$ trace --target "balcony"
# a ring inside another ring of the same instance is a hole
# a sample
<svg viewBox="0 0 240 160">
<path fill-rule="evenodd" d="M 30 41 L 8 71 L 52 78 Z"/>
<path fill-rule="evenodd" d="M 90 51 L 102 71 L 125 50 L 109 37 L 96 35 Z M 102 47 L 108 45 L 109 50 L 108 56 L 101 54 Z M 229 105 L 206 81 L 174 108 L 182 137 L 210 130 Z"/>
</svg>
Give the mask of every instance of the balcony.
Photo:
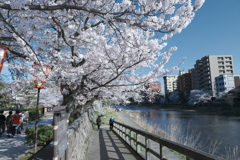
<svg viewBox="0 0 240 160">
<path fill-rule="evenodd" d="M 224 74 L 225 72 L 225 70 L 219 70 L 219 74 Z"/>
</svg>

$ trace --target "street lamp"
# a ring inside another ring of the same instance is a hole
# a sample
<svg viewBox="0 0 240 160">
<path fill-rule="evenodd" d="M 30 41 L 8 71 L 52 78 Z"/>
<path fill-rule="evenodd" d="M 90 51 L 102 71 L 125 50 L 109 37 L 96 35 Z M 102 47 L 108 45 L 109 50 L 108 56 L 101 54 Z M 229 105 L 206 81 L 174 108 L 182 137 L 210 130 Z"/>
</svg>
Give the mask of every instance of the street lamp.
<svg viewBox="0 0 240 160">
<path fill-rule="evenodd" d="M 34 152 L 36 155 L 37 149 L 37 143 L 38 129 L 39 115 L 39 111 L 38 107 L 39 105 L 39 101 L 40 89 L 44 88 L 45 83 L 46 85 L 46 81 L 49 71 L 50 71 L 50 67 L 48 65 L 44 65 L 36 64 L 34 65 L 32 65 L 33 71 L 34 84 L 34 88 L 37 88 L 38 90 L 37 98 L 36 111 L 35 129 L 34 146 Z"/>
<path fill-rule="evenodd" d="M 1 73 L 4 61 L 5 58 L 7 53 L 7 48 L 0 46 L 0 73 Z"/>
</svg>

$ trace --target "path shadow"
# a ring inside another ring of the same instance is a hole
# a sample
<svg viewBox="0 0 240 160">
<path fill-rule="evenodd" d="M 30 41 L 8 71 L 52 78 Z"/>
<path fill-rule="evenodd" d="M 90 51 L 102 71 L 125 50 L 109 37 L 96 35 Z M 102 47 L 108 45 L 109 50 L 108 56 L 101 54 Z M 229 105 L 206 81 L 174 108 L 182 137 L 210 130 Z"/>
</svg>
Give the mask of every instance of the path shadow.
<svg viewBox="0 0 240 160">
<path fill-rule="evenodd" d="M 100 160 L 142 160 L 142 157 L 138 156 L 134 150 L 128 146 L 125 142 L 118 138 L 116 134 L 113 132 L 111 132 L 107 129 L 109 128 L 101 128 L 101 130 L 99 132 L 100 150 Z"/>
<path fill-rule="evenodd" d="M 0 160 L 17 159 L 18 159 L 19 155 L 23 154 L 25 152 L 31 148 L 29 146 L 25 144 L 25 135 L 17 135 L 16 137 L 12 138 L 5 137 L 0 139 Z"/>
</svg>

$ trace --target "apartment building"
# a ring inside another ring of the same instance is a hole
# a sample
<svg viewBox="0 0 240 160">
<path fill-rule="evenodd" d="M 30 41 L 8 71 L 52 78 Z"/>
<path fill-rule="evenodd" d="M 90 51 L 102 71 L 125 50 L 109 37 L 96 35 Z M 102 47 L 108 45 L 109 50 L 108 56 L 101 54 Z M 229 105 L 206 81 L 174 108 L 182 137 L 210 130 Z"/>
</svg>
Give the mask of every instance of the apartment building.
<svg viewBox="0 0 240 160">
<path fill-rule="evenodd" d="M 179 91 L 185 92 L 186 93 L 190 93 L 190 92 L 192 89 L 192 81 L 191 74 L 191 70 L 189 70 L 188 73 L 186 73 L 183 71 L 179 71 L 178 82 Z"/>
<path fill-rule="evenodd" d="M 164 83 L 165 96 L 170 96 L 168 95 L 174 91 L 177 91 L 178 89 L 178 76 L 176 75 L 168 75 L 170 76 L 165 76 L 163 77 Z"/>
<path fill-rule="evenodd" d="M 234 77 L 233 75 L 221 75 L 216 77 L 215 78 L 215 84 L 216 96 L 220 96 L 225 93 L 235 88 Z"/>
<path fill-rule="evenodd" d="M 194 69 L 192 69 L 192 83 L 193 89 L 198 89 L 198 90 L 202 89 L 204 90 L 211 91 L 213 96 L 216 96 L 215 83 L 215 77 L 217 77 L 221 75 L 232 75 L 234 74 L 233 61 L 232 55 L 208 55 L 196 61 L 196 64 L 194 65 Z"/>
<path fill-rule="evenodd" d="M 161 94 L 161 83 L 160 82 L 156 82 L 154 83 L 150 83 L 149 82 L 148 87 L 151 91 L 151 92 L 155 92 Z"/>
<path fill-rule="evenodd" d="M 235 75 L 234 78 L 234 83 L 236 88 L 239 87 L 240 87 L 240 75 Z"/>
</svg>

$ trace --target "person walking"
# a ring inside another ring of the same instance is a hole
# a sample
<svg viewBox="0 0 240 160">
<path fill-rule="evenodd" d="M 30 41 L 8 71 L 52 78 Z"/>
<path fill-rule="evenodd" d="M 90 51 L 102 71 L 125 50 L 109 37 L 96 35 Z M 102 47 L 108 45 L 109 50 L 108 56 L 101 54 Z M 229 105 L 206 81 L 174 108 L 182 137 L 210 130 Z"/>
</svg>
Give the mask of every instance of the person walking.
<svg viewBox="0 0 240 160">
<path fill-rule="evenodd" d="M 7 132 L 7 136 L 10 137 L 12 137 L 11 127 L 12 127 L 11 121 L 12 115 L 12 111 L 9 111 L 9 114 L 6 119 Z"/>
<path fill-rule="evenodd" d="M 4 111 L 2 109 L 0 112 L 0 137 L 3 137 L 4 136 L 5 128 L 6 117 L 3 115 Z"/>
<path fill-rule="evenodd" d="M 23 124 L 25 116 L 25 115 L 23 111 L 21 112 L 20 110 L 21 120 L 21 131 L 23 134 L 24 130 Z"/>
<path fill-rule="evenodd" d="M 97 120 L 96 121 L 98 128 L 99 131 L 101 124 L 101 116 L 98 116 Z"/>
<path fill-rule="evenodd" d="M 114 130 L 113 129 L 114 117 L 112 115 L 110 119 L 109 118 L 110 131 Z"/>
<path fill-rule="evenodd" d="M 21 131 L 17 131 L 21 128 L 22 120 L 21 122 L 22 119 L 20 113 L 19 115 L 20 111 L 18 110 L 16 110 L 16 113 L 12 116 L 11 121 L 12 126 L 11 130 L 12 134 L 11 138 L 16 135 L 14 134 L 17 132 L 18 135 L 19 133 L 20 135 Z"/>
</svg>

